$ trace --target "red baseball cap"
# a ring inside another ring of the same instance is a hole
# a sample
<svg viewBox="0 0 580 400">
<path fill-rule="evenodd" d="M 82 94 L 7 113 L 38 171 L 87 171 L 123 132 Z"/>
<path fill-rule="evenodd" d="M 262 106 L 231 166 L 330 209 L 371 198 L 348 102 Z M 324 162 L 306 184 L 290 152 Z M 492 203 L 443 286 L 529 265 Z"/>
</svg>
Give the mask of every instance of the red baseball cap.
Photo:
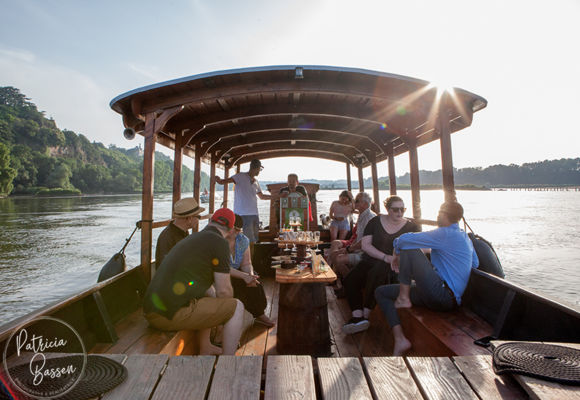
<svg viewBox="0 0 580 400">
<path fill-rule="evenodd" d="M 211 220 L 212 221 L 229 228 L 233 228 L 235 223 L 235 214 L 231 209 L 227 208 L 220 208 L 212 215 Z"/>
</svg>

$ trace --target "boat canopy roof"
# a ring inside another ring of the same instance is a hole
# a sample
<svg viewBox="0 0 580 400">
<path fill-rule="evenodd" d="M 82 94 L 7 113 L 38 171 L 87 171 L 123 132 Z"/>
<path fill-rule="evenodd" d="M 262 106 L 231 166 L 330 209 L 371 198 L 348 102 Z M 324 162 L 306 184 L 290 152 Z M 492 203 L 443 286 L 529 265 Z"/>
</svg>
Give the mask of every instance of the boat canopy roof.
<svg viewBox="0 0 580 400">
<path fill-rule="evenodd" d="M 450 133 L 456 132 L 471 125 L 473 113 L 486 107 L 487 102 L 483 97 L 455 87 L 442 97 L 437 87 L 426 81 L 393 74 L 353 68 L 321 66 L 269 66 L 219 71 L 195 75 L 139 88 L 118 96 L 109 105 L 123 116 L 124 126 L 143 134 L 148 116 L 161 115 L 165 110 L 176 109 L 155 139 L 158 143 L 174 149 L 176 145 L 183 149 L 183 153 L 192 157 L 197 150 L 207 163 L 213 158 L 216 164 L 228 167 L 247 162 L 254 158 L 263 159 L 292 156 L 323 158 L 347 163 L 362 168 L 408 151 L 409 144 L 420 146 L 440 138 L 437 124 L 446 117 Z M 441 98 L 445 98 L 447 107 L 441 107 Z"/>
</svg>

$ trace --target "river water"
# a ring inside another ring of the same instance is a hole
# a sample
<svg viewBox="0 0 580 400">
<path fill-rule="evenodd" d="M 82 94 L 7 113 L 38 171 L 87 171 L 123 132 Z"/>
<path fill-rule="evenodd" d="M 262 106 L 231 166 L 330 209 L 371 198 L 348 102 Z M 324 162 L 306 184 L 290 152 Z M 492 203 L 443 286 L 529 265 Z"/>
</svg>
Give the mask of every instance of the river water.
<svg viewBox="0 0 580 400">
<path fill-rule="evenodd" d="M 90 196 L 68 198 L 0 198 L 0 325 L 22 315 L 87 288 L 96 282 L 100 269 L 114 253 L 120 250 L 140 219 L 140 195 Z M 580 192 L 568 191 L 458 191 L 458 200 L 464 205 L 467 221 L 476 233 L 491 241 L 502 262 L 507 279 L 580 310 Z M 443 199 L 443 191 L 422 191 L 422 218 L 435 220 L 438 208 Z M 162 220 L 170 218 L 171 194 L 155 196 L 154 220 Z M 130 268 L 139 263 L 140 236 L 138 231 L 126 249 L 127 263 Z M 338 198 L 338 189 L 318 192 L 318 214 L 327 213 L 331 202 Z M 268 223 L 269 201 L 258 201 L 262 222 Z M 409 191 L 400 191 L 399 195 L 403 198 L 411 214 L 411 195 Z M 154 232 L 154 244 L 161 230 L 157 228 Z M 379 197 L 383 199 L 389 194 L 382 190 Z M 234 193 L 229 193 L 231 208 Z"/>
</svg>

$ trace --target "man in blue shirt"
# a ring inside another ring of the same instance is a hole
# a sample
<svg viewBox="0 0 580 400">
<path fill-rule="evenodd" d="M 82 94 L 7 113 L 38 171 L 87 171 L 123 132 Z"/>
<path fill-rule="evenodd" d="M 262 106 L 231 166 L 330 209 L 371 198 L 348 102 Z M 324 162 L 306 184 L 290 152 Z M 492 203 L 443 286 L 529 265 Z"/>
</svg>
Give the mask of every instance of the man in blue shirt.
<svg viewBox="0 0 580 400">
<path fill-rule="evenodd" d="M 394 356 L 400 356 L 411 348 L 411 343 L 404 335 L 396 309 L 401 308 L 409 308 L 413 305 L 424 306 L 439 311 L 449 311 L 461 303 L 461 297 L 467 285 L 472 268 L 478 268 L 479 262 L 472 244 L 466 233 L 460 229 L 458 223 L 463 216 L 463 207 L 458 202 L 446 202 L 441 205 L 437 219 L 438 228 L 427 232 L 403 234 L 393 242 L 396 255 L 390 265 L 399 275 L 400 285 L 385 285 L 376 289 L 375 294 L 377 302 L 385 315 L 393 331 L 394 341 Z M 431 249 L 431 262 L 426 258 L 421 249 Z M 411 287 L 411 279 L 415 280 L 415 285 Z"/>
</svg>

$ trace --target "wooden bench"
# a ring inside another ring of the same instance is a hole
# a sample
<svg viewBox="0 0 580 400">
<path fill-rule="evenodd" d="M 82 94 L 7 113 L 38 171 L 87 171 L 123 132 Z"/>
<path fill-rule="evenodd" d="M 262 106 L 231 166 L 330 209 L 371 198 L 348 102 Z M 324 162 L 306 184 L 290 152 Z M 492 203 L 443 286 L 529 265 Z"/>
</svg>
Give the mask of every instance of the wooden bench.
<svg viewBox="0 0 580 400">
<path fill-rule="evenodd" d="M 90 353 L 123 354 L 158 354 L 177 355 L 188 354 L 190 355 L 199 354 L 197 331 L 162 331 L 150 327 L 142 312 L 142 309 L 138 309 L 117 323 L 114 328 L 119 339 L 114 343 L 98 343 L 90 349 Z"/>
<path fill-rule="evenodd" d="M 162 331 L 150 327 L 142 312 L 141 307 L 122 319 L 114 325 L 114 330 L 118 338 L 116 342 L 97 343 L 90 349 L 90 353 L 113 354 L 156 354 L 179 355 L 199 355 L 199 340 L 198 331 L 183 330 L 179 331 Z M 244 318 L 244 332 L 241 339 L 241 345 L 236 354 L 241 355 L 264 355 L 267 341 L 275 344 L 275 340 L 271 340 L 272 332 L 261 325 L 257 326 L 251 326 L 252 316 L 246 312 Z M 278 286 L 272 279 L 264 279 L 263 283 L 268 302 L 265 313 L 276 319 L 277 308 L 273 309 L 273 300 L 277 298 Z"/>
<path fill-rule="evenodd" d="M 493 331 L 492 326 L 466 308 L 460 307 L 455 310 L 447 312 L 436 312 L 423 307 L 413 307 L 409 309 L 398 309 L 404 333 L 413 344 L 413 348 L 416 353 L 426 356 L 480 355 L 490 354 L 489 349 L 473 344 L 475 340 L 491 335 Z"/>
</svg>

